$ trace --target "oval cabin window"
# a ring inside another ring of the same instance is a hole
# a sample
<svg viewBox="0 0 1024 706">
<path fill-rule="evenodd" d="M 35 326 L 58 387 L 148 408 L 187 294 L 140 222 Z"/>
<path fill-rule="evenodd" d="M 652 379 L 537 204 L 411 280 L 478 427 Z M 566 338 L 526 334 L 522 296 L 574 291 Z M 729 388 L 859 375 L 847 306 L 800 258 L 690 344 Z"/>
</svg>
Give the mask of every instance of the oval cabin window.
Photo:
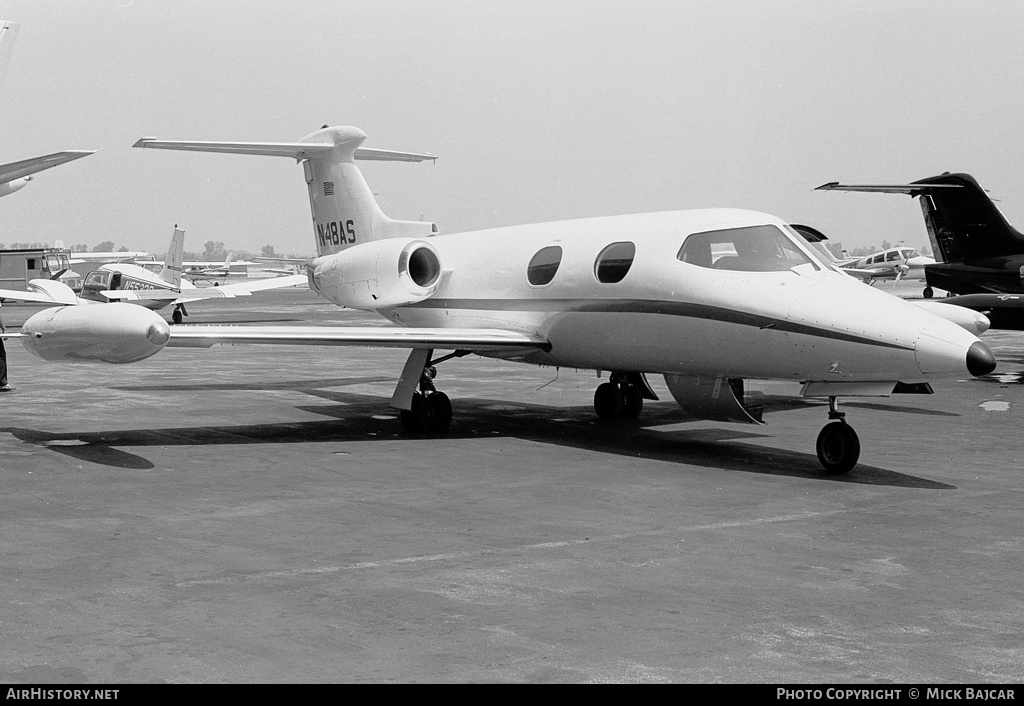
<svg viewBox="0 0 1024 706">
<path fill-rule="evenodd" d="M 595 274 L 598 280 L 603 283 L 616 283 L 621 281 L 627 274 L 632 264 L 635 254 L 635 244 L 631 242 L 618 242 L 605 247 L 599 255 L 595 264 Z"/>
<path fill-rule="evenodd" d="M 562 248 L 558 246 L 549 246 L 542 249 L 535 254 L 528 265 L 527 277 L 530 284 L 539 286 L 549 284 L 554 277 L 559 267 L 562 256 Z"/>
</svg>

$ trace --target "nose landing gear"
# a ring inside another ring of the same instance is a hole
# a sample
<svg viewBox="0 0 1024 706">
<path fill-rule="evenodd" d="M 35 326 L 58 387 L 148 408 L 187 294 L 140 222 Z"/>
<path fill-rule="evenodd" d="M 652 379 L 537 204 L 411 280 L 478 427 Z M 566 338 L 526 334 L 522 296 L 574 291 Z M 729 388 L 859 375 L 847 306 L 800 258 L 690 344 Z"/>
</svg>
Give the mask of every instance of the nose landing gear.
<svg viewBox="0 0 1024 706">
<path fill-rule="evenodd" d="M 854 430 L 845 420 L 845 413 L 838 411 L 838 401 L 836 397 L 829 397 L 829 419 L 833 421 L 825 426 L 818 435 L 816 446 L 818 458 L 826 473 L 835 475 L 846 473 L 854 467 L 859 459 L 860 449 L 860 444 L 858 436 Z"/>
</svg>

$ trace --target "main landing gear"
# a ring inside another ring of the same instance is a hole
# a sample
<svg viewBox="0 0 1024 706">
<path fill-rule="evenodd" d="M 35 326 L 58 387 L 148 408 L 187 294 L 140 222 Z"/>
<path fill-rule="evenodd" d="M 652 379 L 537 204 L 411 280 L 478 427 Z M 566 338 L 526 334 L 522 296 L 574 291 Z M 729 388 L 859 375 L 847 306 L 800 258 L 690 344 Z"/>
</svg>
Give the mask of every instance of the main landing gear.
<svg viewBox="0 0 1024 706">
<path fill-rule="evenodd" d="M 429 349 L 414 349 L 410 354 L 390 404 L 399 409 L 401 423 L 407 432 L 419 434 L 425 433 L 442 434 L 447 433 L 452 421 L 452 405 L 447 395 L 437 390 L 433 382 L 436 376 L 436 365 L 449 359 L 468 355 L 469 351 L 459 350 L 435 360 L 431 360 L 433 351 Z"/>
<path fill-rule="evenodd" d="M 926 286 L 923 291 L 924 298 L 929 299 L 934 296 L 934 289 L 930 286 Z"/>
<path fill-rule="evenodd" d="M 405 430 L 412 433 L 420 433 L 429 432 L 439 434 L 445 434 L 450 426 L 452 419 L 452 405 L 447 395 L 435 389 L 433 381 L 436 375 L 436 369 L 431 364 L 423 369 L 419 384 L 419 390 L 413 394 L 411 410 L 400 410 L 400 419 Z"/>
<path fill-rule="evenodd" d="M 597 415 L 601 420 L 612 421 L 622 419 L 629 420 L 636 419 L 640 414 L 642 410 L 644 399 L 658 399 L 641 373 L 612 373 L 610 381 L 599 385 L 595 392 L 594 399 L 594 407 Z"/>
<path fill-rule="evenodd" d="M 182 317 L 188 315 L 183 304 L 177 304 L 172 314 L 172 321 L 174 324 L 178 324 L 182 323 Z"/>
<path fill-rule="evenodd" d="M 846 473 L 854 467 L 859 459 L 860 449 L 860 444 L 858 436 L 854 430 L 845 420 L 845 413 L 838 411 L 838 400 L 834 396 L 829 398 L 829 419 L 833 421 L 825 426 L 818 435 L 816 446 L 818 458 L 827 473 L 832 474 L 841 474 Z"/>
</svg>

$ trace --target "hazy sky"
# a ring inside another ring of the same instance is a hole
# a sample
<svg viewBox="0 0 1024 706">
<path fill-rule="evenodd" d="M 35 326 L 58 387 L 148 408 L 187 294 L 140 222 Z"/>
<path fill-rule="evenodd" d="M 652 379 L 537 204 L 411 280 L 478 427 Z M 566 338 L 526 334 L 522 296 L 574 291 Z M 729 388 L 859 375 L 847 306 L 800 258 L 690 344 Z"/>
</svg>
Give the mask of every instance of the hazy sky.
<svg viewBox="0 0 1024 706">
<path fill-rule="evenodd" d="M 367 147 L 438 153 L 437 164 L 360 163 L 385 212 L 394 217 L 435 220 L 445 232 L 596 215 L 718 206 L 753 208 L 816 227 L 848 248 L 889 242 L 927 243 L 918 205 L 905 196 L 814 192 L 812 188 L 831 180 L 872 183 L 911 181 L 946 171 L 969 171 L 996 197 L 1011 222 L 1024 227 L 1024 142 L 1020 139 L 1024 89 L 1024 4 L 1016 0 L 981 2 L 954 0 L 743 1 L 375 0 L 0 0 L 0 18 L 22 23 L 0 95 L 0 161 L 13 161 L 65 149 L 99 149 L 99 153 L 40 174 L 24 190 L 0 200 L 0 243 L 35 241 L 96 244 L 101 241 L 163 253 L 176 222 L 186 229 L 186 250 L 201 250 L 206 240 L 256 252 L 264 245 L 300 255 L 315 251 L 302 169 L 290 159 L 132 149 L 138 137 L 203 140 L 295 141 L 326 123 L 356 125 L 368 133 Z"/>
</svg>

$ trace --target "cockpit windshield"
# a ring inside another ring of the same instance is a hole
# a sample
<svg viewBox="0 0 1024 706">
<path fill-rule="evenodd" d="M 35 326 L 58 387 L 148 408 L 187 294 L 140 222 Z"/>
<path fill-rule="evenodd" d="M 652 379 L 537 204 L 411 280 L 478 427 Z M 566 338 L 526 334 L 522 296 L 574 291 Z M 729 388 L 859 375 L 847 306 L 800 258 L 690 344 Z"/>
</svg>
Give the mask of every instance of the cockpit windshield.
<svg viewBox="0 0 1024 706">
<path fill-rule="evenodd" d="M 790 236 L 774 225 L 761 225 L 696 233 L 687 237 L 677 256 L 678 260 L 702 267 L 726 270 L 754 272 L 766 272 L 787 270 L 803 265 L 809 265 L 815 269 L 820 269 L 820 263 L 812 258 L 794 242 Z"/>
</svg>

